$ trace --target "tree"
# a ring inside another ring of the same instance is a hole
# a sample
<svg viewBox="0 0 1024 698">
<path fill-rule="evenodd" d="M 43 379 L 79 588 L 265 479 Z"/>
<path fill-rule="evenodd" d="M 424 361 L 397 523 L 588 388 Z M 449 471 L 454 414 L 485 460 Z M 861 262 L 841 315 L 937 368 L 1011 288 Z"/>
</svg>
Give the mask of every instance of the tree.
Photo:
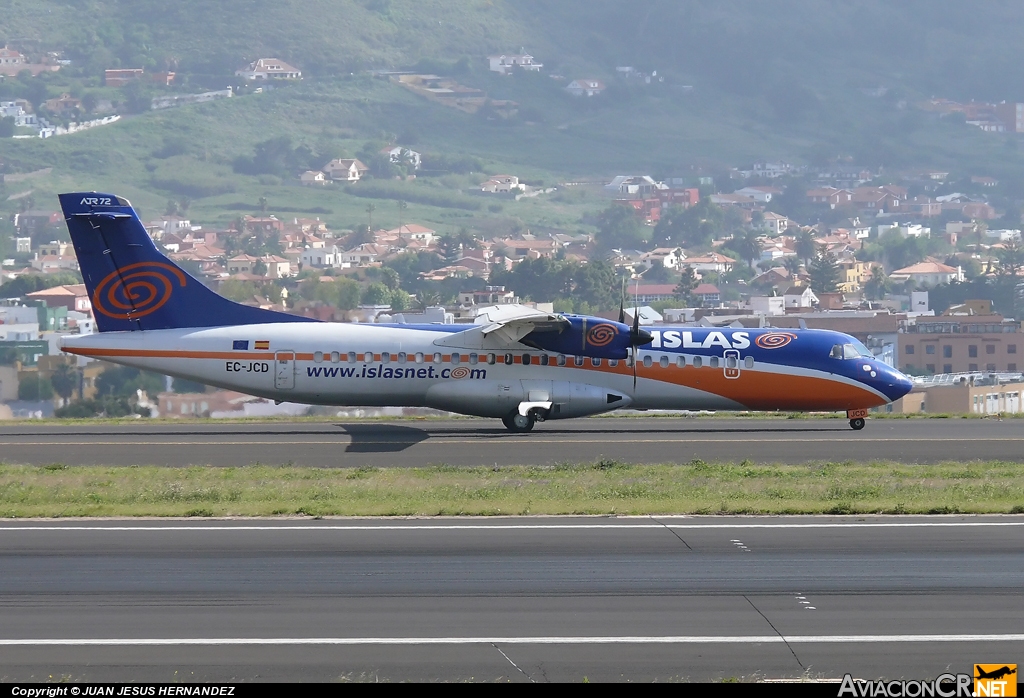
<svg viewBox="0 0 1024 698">
<path fill-rule="evenodd" d="M 603 211 L 598 217 L 596 241 L 599 247 L 604 250 L 619 249 L 637 249 L 645 246 L 649 232 L 638 219 L 632 207 L 614 204 Z"/>
<path fill-rule="evenodd" d="M 366 288 L 363 294 L 363 303 L 366 305 L 389 305 L 391 300 L 392 293 L 388 287 L 381 283 L 371 283 Z"/>
<path fill-rule="evenodd" d="M 685 303 L 687 307 L 694 305 L 694 298 L 691 294 L 698 284 L 698 280 L 692 267 L 688 266 L 683 266 L 678 284 L 674 290 L 674 294 L 676 298 Z"/>
<path fill-rule="evenodd" d="M 707 247 L 712 240 L 721 236 L 727 229 L 727 225 L 738 225 L 742 222 L 712 203 L 709 197 L 704 197 L 695 205 L 685 209 L 674 207 L 663 213 L 660 221 L 654 232 L 654 237 L 658 244 L 670 244 L 695 248 Z"/>
<path fill-rule="evenodd" d="M 55 370 L 51 376 L 51 382 L 54 392 L 66 402 L 73 394 L 76 389 L 79 385 L 79 374 L 72 366 L 66 363 L 61 363 Z"/>
<path fill-rule="evenodd" d="M 753 268 L 755 260 L 759 259 L 761 255 L 761 248 L 758 233 L 753 230 L 749 230 L 741 234 L 734 234 L 731 247 L 747 262 L 749 267 Z"/>
<path fill-rule="evenodd" d="M 129 367 L 118 366 L 108 368 L 98 375 L 95 382 L 98 396 L 127 397 L 133 396 L 137 390 L 141 389 L 152 395 L 156 395 L 164 389 L 165 378 L 161 375 Z"/>
<path fill-rule="evenodd" d="M 871 277 L 865 284 L 865 293 L 866 297 L 872 300 L 881 300 L 891 289 L 891 283 L 885 273 L 884 268 L 880 266 L 873 267 Z"/>
<path fill-rule="evenodd" d="M 353 229 L 353 233 L 349 236 L 346 244 L 351 248 L 363 244 L 374 242 L 374 236 L 368 225 L 364 224 L 358 224 Z"/>
<path fill-rule="evenodd" d="M 0 138 L 11 138 L 15 134 L 16 122 L 14 117 L 9 116 L 0 119 Z"/>
<path fill-rule="evenodd" d="M 398 200 L 400 201 L 396 201 L 396 207 L 398 211 L 399 219 L 399 228 L 401 228 L 403 224 L 404 214 L 408 207 L 408 203 L 403 200 Z"/>
<path fill-rule="evenodd" d="M 786 256 L 782 262 L 782 266 L 791 274 L 798 274 L 803 264 L 803 263 L 799 257 L 795 256 Z"/>
<path fill-rule="evenodd" d="M 835 255 L 821 247 L 814 258 L 808 270 L 811 280 L 811 289 L 818 293 L 832 293 L 838 290 L 841 277 L 840 270 Z"/>
<path fill-rule="evenodd" d="M 802 230 L 797 235 L 795 239 L 795 251 L 798 258 L 800 259 L 807 265 L 810 259 L 814 257 L 817 251 L 817 244 L 811 232 L 807 230 Z"/>
<path fill-rule="evenodd" d="M 51 400 L 54 394 L 54 390 L 50 378 L 43 376 L 37 372 L 35 377 L 26 377 L 18 382 L 18 399 L 28 401 L 42 401 Z"/>
<path fill-rule="evenodd" d="M 264 196 L 260 196 L 258 199 L 258 205 L 262 214 L 266 213 L 268 206 L 268 199 Z"/>
<path fill-rule="evenodd" d="M 365 209 L 368 215 L 368 229 L 372 231 L 373 230 L 372 219 L 373 212 L 377 209 L 376 205 L 370 202 Z"/>
</svg>

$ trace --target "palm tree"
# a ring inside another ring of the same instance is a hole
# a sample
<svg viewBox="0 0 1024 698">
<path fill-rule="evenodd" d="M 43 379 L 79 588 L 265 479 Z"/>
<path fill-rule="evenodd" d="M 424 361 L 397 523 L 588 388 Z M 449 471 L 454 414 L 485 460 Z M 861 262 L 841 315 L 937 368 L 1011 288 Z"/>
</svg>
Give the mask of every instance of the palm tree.
<svg viewBox="0 0 1024 698">
<path fill-rule="evenodd" d="M 265 196 L 261 196 L 258 200 L 258 204 L 260 208 L 261 214 L 265 214 L 267 210 L 268 206 L 268 201 Z"/>
<path fill-rule="evenodd" d="M 399 213 L 399 228 L 400 230 L 403 224 L 404 213 L 408 206 L 407 202 L 403 200 L 396 201 L 396 207 Z"/>
<path fill-rule="evenodd" d="M 365 209 L 368 214 L 368 227 L 371 231 L 373 230 L 372 219 L 372 214 L 376 209 L 376 205 L 370 202 Z"/>
<path fill-rule="evenodd" d="M 795 251 L 798 257 L 803 260 L 804 264 L 807 265 L 810 259 L 814 257 L 817 251 L 817 245 L 811 232 L 807 230 L 803 230 L 796 236 L 795 243 Z"/>
<path fill-rule="evenodd" d="M 78 371 L 70 365 L 66 363 L 60 363 L 51 376 L 51 383 L 55 392 L 61 397 L 65 404 L 79 386 L 79 378 Z"/>
</svg>

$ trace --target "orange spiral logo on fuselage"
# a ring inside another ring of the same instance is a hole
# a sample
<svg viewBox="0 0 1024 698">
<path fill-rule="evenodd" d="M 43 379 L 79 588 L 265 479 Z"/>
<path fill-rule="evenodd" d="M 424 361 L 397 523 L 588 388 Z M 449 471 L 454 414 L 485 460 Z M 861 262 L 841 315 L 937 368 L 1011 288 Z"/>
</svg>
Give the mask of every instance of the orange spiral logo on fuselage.
<svg viewBox="0 0 1024 698">
<path fill-rule="evenodd" d="M 470 369 L 460 366 L 452 369 L 450 373 L 451 378 L 456 379 L 462 379 L 468 377 L 470 374 Z"/>
<path fill-rule="evenodd" d="M 758 336 L 755 340 L 755 344 L 759 347 L 765 349 L 777 349 L 785 346 L 797 338 L 797 335 L 789 332 L 771 332 Z"/>
<path fill-rule="evenodd" d="M 611 343 L 615 338 L 617 334 L 617 330 L 614 326 L 607 324 L 598 324 L 591 328 L 587 334 L 587 342 L 594 347 L 603 347 Z"/>
<path fill-rule="evenodd" d="M 182 287 L 186 286 L 187 276 L 181 270 L 170 264 L 158 262 L 138 262 L 121 268 L 105 277 L 96 287 L 93 293 L 92 303 L 95 310 L 110 318 L 131 320 L 146 316 L 160 309 L 170 300 L 176 282 Z"/>
</svg>

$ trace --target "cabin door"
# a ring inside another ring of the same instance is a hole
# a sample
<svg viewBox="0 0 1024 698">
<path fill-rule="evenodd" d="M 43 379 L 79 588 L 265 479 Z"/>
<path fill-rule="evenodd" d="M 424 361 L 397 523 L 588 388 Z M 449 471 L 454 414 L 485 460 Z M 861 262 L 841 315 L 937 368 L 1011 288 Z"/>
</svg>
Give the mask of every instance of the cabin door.
<svg viewBox="0 0 1024 698">
<path fill-rule="evenodd" d="M 278 351 L 275 356 L 275 388 L 279 390 L 290 390 L 295 388 L 295 367 L 296 366 L 295 355 L 293 351 Z"/>
</svg>

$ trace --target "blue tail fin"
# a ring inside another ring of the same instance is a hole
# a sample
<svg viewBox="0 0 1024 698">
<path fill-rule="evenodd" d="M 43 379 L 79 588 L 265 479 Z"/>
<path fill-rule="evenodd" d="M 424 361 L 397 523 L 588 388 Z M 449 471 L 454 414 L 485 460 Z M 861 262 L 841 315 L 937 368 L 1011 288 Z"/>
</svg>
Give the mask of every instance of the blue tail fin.
<svg viewBox="0 0 1024 698">
<path fill-rule="evenodd" d="M 159 251 L 128 201 L 117 196 L 91 192 L 60 194 L 59 198 L 100 332 L 146 330 L 312 321 L 301 317 L 238 304 L 216 294 L 183 270 Z"/>
</svg>

